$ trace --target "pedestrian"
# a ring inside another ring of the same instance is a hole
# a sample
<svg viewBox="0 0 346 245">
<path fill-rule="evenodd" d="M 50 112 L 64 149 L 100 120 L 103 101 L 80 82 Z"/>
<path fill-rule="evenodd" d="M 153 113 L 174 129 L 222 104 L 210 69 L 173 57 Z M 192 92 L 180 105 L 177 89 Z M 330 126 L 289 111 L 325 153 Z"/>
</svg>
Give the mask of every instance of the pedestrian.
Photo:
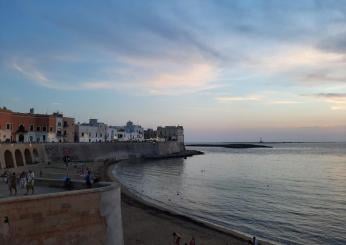
<svg viewBox="0 0 346 245">
<path fill-rule="evenodd" d="M 11 195 L 13 194 L 12 191 L 13 190 L 14 190 L 14 195 L 17 195 L 17 180 L 15 172 L 13 172 L 13 173 L 9 178 L 8 182 L 10 194 Z"/>
<path fill-rule="evenodd" d="M 20 175 L 20 188 L 23 189 L 26 187 L 26 174 L 24 170 Z"/>
<path fill-rule="evenodd" d="M 90 188 L 92 187 L 91 178 L 91 172 L 89 169 L 86 176 L 85 177 L 86 185 L 89 189 Z"/>
<path fill-rule="evenodd" d="M 181 235 L 177 233 L 176 234 L 175 241 L 175 245 L 180 245 L 181 239 Z"/>
<path fill-rule="evenodd" d="M 27 189 L 26 195 L 30 194 L 29 193 L 29 190 L 33 191 L 32 192 L 33 195 L 34 193 L 34 183 L 35 175 L 33 171 L 29 170 L 29 172 L 27 174 L 26 179 L 27 183 L 26 188 L 27 186 L 26 190 Z"/>
<path fill-rule="evenodd" d="M 9 177 L 9 172 L 6 170 L 4 174 L 4 181 L 7 185 L 8 183 L 8 182 L 10 175 Z"/>
<path fill-rule="evenodd" d="M 189 245 L 195 245 L 195 238 L 193 236 L 191 240 L 190 239 Z"/>
</svg>

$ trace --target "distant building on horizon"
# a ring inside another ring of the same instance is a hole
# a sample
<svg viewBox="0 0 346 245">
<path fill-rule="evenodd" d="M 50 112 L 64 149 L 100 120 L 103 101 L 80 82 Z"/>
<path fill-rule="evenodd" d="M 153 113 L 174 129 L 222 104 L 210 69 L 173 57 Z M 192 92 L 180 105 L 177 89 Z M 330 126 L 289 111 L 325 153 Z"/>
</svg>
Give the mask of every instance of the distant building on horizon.
<svg viewBox="0 0 346 245">
<path fill-rule="evenodd" d="M 30 143 L 55 142 L 74 142 L 75 127 L 74 124 L 74 118 L 64 117 L 62 113 L 44 114 L 35 114 L 34 110 L 32 107 L 29 113 L 14 112 L 4 107 L 0 109 L 0 142 Z"/>
<path fill-rule="evenodd" d="M 70 117 L 64 117 L 63 114 L 58 112 L 50 114 L 35 114 L 33 107 L 29 113 L 14 112 L 4 107 L 0 109 L 0 143 L 4 142 L 11 143 L 70 143 L 74 142 L 87 143 L 105 142 L 126 141 L 132 141 L 141 142 L 146 140 L 155 141 L 173 141 L 184 142 L 184 131 L 182 126 L 173 126 L 157 127 L 157 130 L 151 129 L 144 130 L 143 126 L 134 124 L 132 121 L 128 121 L 125 126 L 109 126 L 102 122 L 98 122 L 98 119 L 89 119 L 89 123 L 81 123 L 75 124 L 75 119 Z"/>
</svg>

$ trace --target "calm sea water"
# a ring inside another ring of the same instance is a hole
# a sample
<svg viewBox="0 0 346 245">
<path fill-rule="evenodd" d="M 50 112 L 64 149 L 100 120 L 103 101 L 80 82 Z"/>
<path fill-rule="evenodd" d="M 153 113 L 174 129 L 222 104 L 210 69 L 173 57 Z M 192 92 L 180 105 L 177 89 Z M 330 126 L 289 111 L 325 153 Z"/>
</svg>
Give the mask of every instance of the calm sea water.
<svg viewBox="0 0 346 245">
<path fill-rule="evenodd" d="M 115 167 L 114 173 L 119 180 L 131 190 L 144 198 L 157 204 L 212 223 L 284 244 L 346 244 L 346 143 L 306 143 L 292 144 L 273 144 L 274 149 L 235 149 L 196 147 L 191 148 L 204 151 L 205 155 L 196 156 L 186 159 L 177 159 L 150 161 L 135 163 L 123 162 Z"/>
</svg>

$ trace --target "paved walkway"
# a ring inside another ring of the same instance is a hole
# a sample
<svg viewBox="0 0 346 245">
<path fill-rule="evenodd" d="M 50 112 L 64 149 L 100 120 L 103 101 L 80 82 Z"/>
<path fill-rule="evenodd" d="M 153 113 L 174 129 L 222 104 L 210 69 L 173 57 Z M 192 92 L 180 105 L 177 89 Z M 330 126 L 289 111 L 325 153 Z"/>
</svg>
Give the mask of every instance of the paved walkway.
<svg viewBox="0 0 346 245">
<path fill-rule="evenodd" d="M 50 193 L 61 192 L 65 190 L 61 188 L 48 187 L 40 186 L 35 186 L 35 194 L 41 194 Z M 4 183 L 1 177 L 0 179 L 1 183 L 0 184 L 0 198 L 3 198 L 10 197 L 9 191 L 8 188 L 8 184 Z M 26 194 L 26 189 L 21 189 L 18 184 L 17 187 L 17 196 L 24 196 L 25 192 Z"/>
</svg>

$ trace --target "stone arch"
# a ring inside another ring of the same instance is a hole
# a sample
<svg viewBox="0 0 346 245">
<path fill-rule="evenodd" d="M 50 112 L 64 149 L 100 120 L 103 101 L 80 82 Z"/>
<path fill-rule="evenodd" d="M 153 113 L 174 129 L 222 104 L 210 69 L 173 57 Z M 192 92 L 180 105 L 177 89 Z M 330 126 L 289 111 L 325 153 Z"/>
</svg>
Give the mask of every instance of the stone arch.
<svg viewBox="0 0 346 245">
<path fill-rule="evenodd" d="M 6 168 L 14 168 L 14 162 L 12 154 L 9 150 L 6 150 L 4 154 L 4 156 Z"/>
<path fill-rule="evenodd" d="M 31 154 L 29 149 L 25 149 L 24 154 L 25 160 L 27 165 L 28 164 L 33 164 L 33 162 Z"/>
<path fill-rule="evenodd" d="M 38 162 L 39 155 L 37 149 L 35 148 L 33 149 L 34 163 Z"/>
<path fill-rule="evenodd" d="M 22 166 L 24 166 L 24 163 L 22 154 L 20 150 L 18 149 L 16 149 L 15 152 L 15 158 L 17 166 L 17 167 Z"/>
</svg>

